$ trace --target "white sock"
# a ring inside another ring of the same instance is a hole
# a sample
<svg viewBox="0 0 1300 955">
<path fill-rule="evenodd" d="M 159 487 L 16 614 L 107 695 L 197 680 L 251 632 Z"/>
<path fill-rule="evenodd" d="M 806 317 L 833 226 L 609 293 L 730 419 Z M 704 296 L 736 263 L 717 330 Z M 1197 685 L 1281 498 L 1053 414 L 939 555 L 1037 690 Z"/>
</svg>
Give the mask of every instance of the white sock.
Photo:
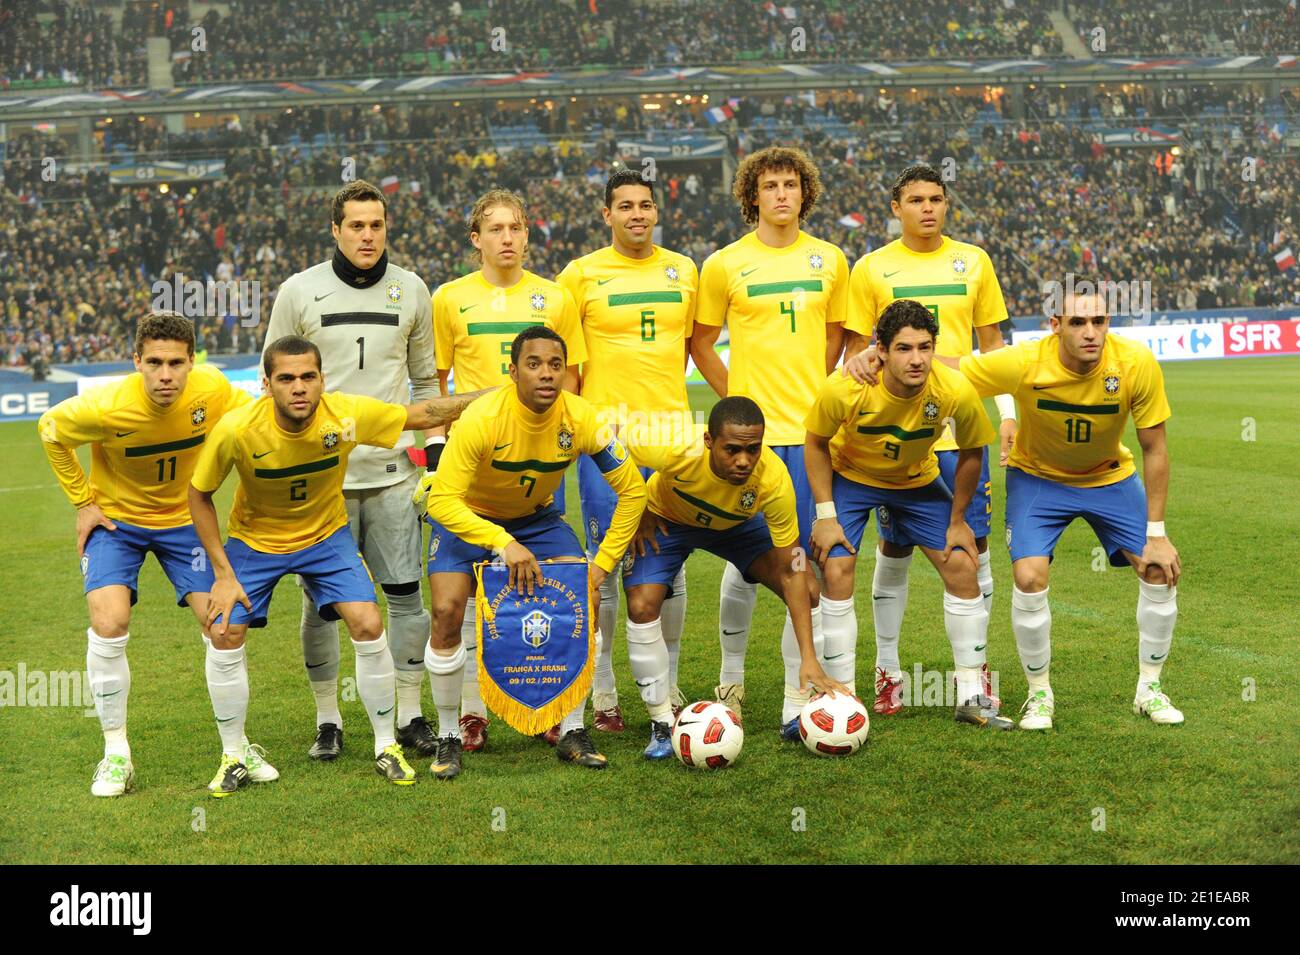
<svg viewBox="0 0 1300 955">
<path fill-rule="evenodd" d="M 475 600 L 471 597 L 467 604 L 466 615 L 461 626 L 461 644 L 465 652 L 465 661 L 462 672 L 461 701 L 461 712 L 465 715 L 475 715 L 486 718 L 487 710 L 481 696 L 478 679 L 477 644 L 477 632 Z"/>
<path fill-rule="evenodd" d="M 394 733 L 395 683 L 394 667 L 385 632 L 373 641 L 353 641 L 358 694 L 370 719 L 375 738 L 375 756 L 380 755 L 384 749 L 396 742 Z"/>
<path fill-rule="evenodd" d="M 822 595 L 820 603 L 822 624 L 825 643 L 825 669 L 830 677 L 846 684 L 852 684 L 855 678 L 857 625 L 853 598 L 837 600 Z"/>
<path fill-rule="evenodd" d="M 317 715 L 317 727 L 331 722 L 341 729 L 343 725 L 341 714 L 338 704 L 338 692 L 337 679 L 322 680 L 309 683 L 315 699 Z"/>
<path fill-rule="evenodd" d="M 415 719 L 422 716 L 421 695 L 424 671 L 422 666 L 418 671 L 402 668 L 395 668 L 395 684 L 397 704 L 396 726 L 400 728 L 406 727 Z"/>
<path fill-rule="evenodd" d="M 560 724 L 560 732 L 561 738 L 569 732 L 573 730 L 584 728 L 584 717 L 586 701 L 586 696 L 582 701 L 578 704 L 567 714 L 563 718 Z"/>
<path fill-rule="evenodd" d="M 986 612 L 991 615 L 992 604 L 994 591 L 994 582 L 991 567 L 991 551 L 987 550 L 978 556 L 977 583 L 981 591 L 982 597 Z"/>
<path fill-rule="evenodd" d="M 986 646 L 988 623 L 988 615 L 982 597 L 960 598 L 946 592 L 943 599 L 945 626 L 953 652 L 957 679 L 957 703 L 961 703 L 983 693 L 982 669 L 986 659 Z"/>
<path fill-rule="evenodd" d="M 757 585 L 747 583 L 738 569 L 729 563 L 723 569 L 720 591 L 719 618 L 721 653 L 720 684 L 744 683 L 745 657 L 753 613 L 757 598 Z"/>
<path fill-rule="evenodd" d="M 799 686 L 800 680 L 799 676 L 801 657 L 790 614 L 786 612 L 781 641 L 781 650 L 784 668 L 785 695 L 783 704 L 781 721 L 783 725 L 798 715 L 800 710 L 809 697 L 808 693 L 800 690 Z"/>
<path fill-rule="evenodd" d="M 1011 622 L 1019 657 L 1028 683 L 1030 695 L 1042 689 L 1051 694 L 1050 679 L 1051 637 L 1051 615 L 1047 589 L 1032 593 L 1023 592 L 1013 584 Z"/>
<path fill-rule="evenodd" d="M 661 620 L 657 618 L 650 623 L 640 624 L 627 619 L 626 626 L 630 669 L 652 721 L 672 723 L 672 715 L 669 700 L 669 658 L 663 637 Z"/>
<path fill-rule="evenodd" d="M 431 692 L 437 712 L 439 724 L 438 736 L 461 738 L 458 718 L 460 713 L 463 672 L 466 662 L 466 652 L 462 643 L 449 651 L 435 650 L 430 643 L 425 649 L 425 666 L 429 673 Z"/>
<path fill-rule="evenodd" d="M 876 646 L 876 666 L 895 676 L 901 672 L 898 647 L 900 633 L 908 598 L 908 572 L 912 556 L 896 558 L 886 556 L 876 550 L 872 589 L 872 604 Z"/>
<path fill-rule="evenodd" d="M 1151 584 L 1139 579 L 1139 596 L 1137 606 L 1137 619 L 1139 634 L 1139 660 L 1140 668 L 1139 691 L 1148 683 L 1158 681 L 1170 650 L 1175 623 L 1177 618 L 1176 587 L 1165 584 Z"/>
<path fill-rule="evenodd" d="M 126 651 L 129 633 L 117 638 L 102 638 L 92 628 L 88 628 L 86 666 L 97 712 L 105 740 L 104 756 L 117 755 L 130 759 L 131 754 L 126 734 L 127 704 L 131 680 Z"/>
<path fill-rule="evenodd" d="M 687 601 L 685 564 L 683 564 L 672 584 L 673 595 L 664 602 L 661 609 L 662 633 L 669 660 L 669 674 L 668 679 L 670 690 L 678 688 L 678 676 L 681 641 L 684 631 Z"/>
<path fill-rule="evenodd" d="M 614 635 L 619 607 L 619 575 L 615 573 L 608 574 L 600 587 L 601 602 L 598 617 L 598 625 L 601 632 Z M 616 694 L 616 680 L 612 662 L 613 639 L 603 641 L 601 650 L 598 654 L 593 679 L 593 694 Z"/>
<path fill-rule="evenodd" d="M 205 657 L 206 678 L 224 754 L 232 756 L 242 761 L 244 757 L 243 745 L 249 696 L 249 686 L 243 646 L 229 650 L 218 650 L 209 643 Z"/>
</svg>

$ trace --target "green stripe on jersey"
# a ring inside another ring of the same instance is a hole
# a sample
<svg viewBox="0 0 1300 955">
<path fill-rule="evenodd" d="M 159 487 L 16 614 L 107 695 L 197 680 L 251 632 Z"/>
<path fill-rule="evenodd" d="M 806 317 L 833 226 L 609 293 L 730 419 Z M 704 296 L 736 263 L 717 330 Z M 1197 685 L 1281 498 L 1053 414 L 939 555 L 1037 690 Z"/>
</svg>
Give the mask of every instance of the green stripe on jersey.
<svg viewBox="0 0 1300 955">
<path fill-rule="evenodd" d="M 572 462 L 568 461 L 546 462 L 535 459 L 528 459 L 521 461 L 494 460 L 491 461 L 491 468 L 510 472 L 519 472 L 533 470 L 545 473 L 564 471 Z"/>
<path fill-rule="evenodd" d="M 125 457 L 140 457 L 184 450 L 200 445 L 205 442 L 205 434 L 199 434 L 186 439 L 154 445 L 131 447 L 125 449 Z"/>
<path fill-rule="evenodd" d="M 708 502 L 694 496 L 673 486 L 673 492 L 692 505 L 701 510 L 726 519 L 740 521 L 746 521 L 753 515 L 736 514 L 722 509 Z"/>
<path fill-rule="evenodd" d="M 1088 405 L 1074 404 L 1045 399 L 1038 399 L 1036 407 L 1041 410 L 1056 411 L 1079 414 L 1089 414 L 1112 415 L 1119 413 L 1119 404 L 1095 405 Z"/>
<path fill-rule="evenodd" d="M 893 425 L 884 426 L 861 426 L 857 428 L 858 433 L 872 435 L 889 434 L 903 441 L 920 439 L 934 436 L 936 430 L 932 427 L 924 428 L 913 431 L 909 431 Z"/>
<path fill-rule="evenodd" d="M 255 468 L 254 476 L 260 478 L 275 479 L 319 472 L 335 468 L 339 463 L 340 457 L 337 455 L 317 461 L 283 468 Z"/>
<path fill-rule="evenodd" d="M 649 291 L 645 292 L 614 294 L 610 294 L 607 301 L 609 306 L 646 304 L 655 303 L 682 303 L 682 295 L 680 291 Z"/>
<path fill-rule="evenodd" d="M 755 284 L 747 286 L 746 290 L 749 298 L 775 294 L 785 294 L 799 290 L 810 291 L 821 291 L 823 286 L 821 279 L 805 279 L 792 281 Z"/>
<path fill-rule="evenodd" d="M 954 283 L 952 284 L 942 284 L 893 287 L 892 291 L 895 299 L 910 298 L 921 296 L 939 297 L 944 296 L 965 296 L 968 286 L 964 283 Z"/>
<path fill-rule="evenodd" d="M 516 335 L 530 328 L 544 323 L 538 322 L 495 322 L 467 323 L 467 335 Z"/>
</svg>

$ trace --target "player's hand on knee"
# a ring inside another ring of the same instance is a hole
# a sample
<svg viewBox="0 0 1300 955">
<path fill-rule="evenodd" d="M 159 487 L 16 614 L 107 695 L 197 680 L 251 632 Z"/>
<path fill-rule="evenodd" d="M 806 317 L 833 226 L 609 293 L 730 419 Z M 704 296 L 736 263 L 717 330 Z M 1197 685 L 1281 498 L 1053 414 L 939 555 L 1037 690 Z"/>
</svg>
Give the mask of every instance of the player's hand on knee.
<svg viewBox="0 0 1300 955">
<path fill-rule="evenodd" d="M 945 563 L 950 560 L 953 552 L 956 548 L 960 548 L 974 565 L 978 566 L 978 553 L 973 533 L 970 527 L 965 521 L 949 524 L 946 535 L 946 545 L 942 555 Z"/>
<path fill-rule="evenodd" d="M 824 569 L 831 550 L 837 544 L 845 548 L 849 554 L 856 554 L 856 550 L 847 539 L 840 523 L 832 518 L 824 518 L 814 522 L 809 541 L 810 552 L 815 562 Z"/>
<path fill-rule="evenodd" d="M 845 361 L 842 371 L 843 375 L 851 377 L 860 384 L 875 386 L 879 372 L 883 364 L 877 354 L 876 345 L 871 345 L 862 351 Z"/>
<path fill-rule="evenodd" d="M 111 532 L 117 529 L 116 524 L 106 517 L 98 505 L 93 502 L 77 510 L 76 516 L 76 528 L 78 556 L 84 556 L 85 545 L 92 531 L 97 527 L 103 527 Z"/>
<path fill-rule="evenodd" d="M 656 539 L 656 534 L 661 534 L 667 538 L 669 531 L 666 521 L 661 517 L 646 509 L 642 514 L 639 524 L 632 541 L 632 546 L 636 555 L 642 557 L 647 556 L 649 552 L 647 545 L 656 554 L 660 554 L 660 549 Z"/>
<path fill-rule="evenodd" d="M 427 514 L 427 497 L 436 478 L 436 471 L 423 474 L 412 496 L 412 500 L 422 518 Z"/>
<path fill-rule="evenodd" d="M 1140 559 L 1139 572 L 1144 580 L 1148 580 L 1148 569 L 1152 566 L 1158 567 L 1163 574 L 1165 583 L 1175 587 L 1181 574 L 1181 567 L 1178 552 L 1168 537 L 1161 538 L 1149 538 Z"/>
<path fill-rule="evenodd" d="M 210 594 L 207 611 L 207 626 L 219 636 L 224 636 L 230 624 L 230 617 L 236 603 L 240 604 L 251 613 L 251 604 L 244 590 L 237 579 L 233 578 L 220 578 L 215 581 Z M 216 624 L 217 617 L 221 617 L 221 624 Z"/>
<path fill-rule="evenodd" d="M 999 466 L 1006 468 L 1018 431 L 1018 423 L 1013 417 L 1002 420 L 999 429 L 1000 447 Z"/>
<path fill-rule="evenodd" d="M 814 693 L 824 693 L 833 697 L 838 693 L 850 695 L 847 687 L 827 675 L 817 659 L 810 659 L 801 662 L 800 673 L 800 688 L 811 686 Z"/>
<path fill-rule="evenodd" d="M 540 585 L 542 577 L 539 565 L 534 555 L 525 547 L 517 541 L 512 541 L 503 549 L 502 557 L 509 570 L 508 586 L 516 588 L 519 593 L 533 594 L 536 586 Z"/>
</svg>

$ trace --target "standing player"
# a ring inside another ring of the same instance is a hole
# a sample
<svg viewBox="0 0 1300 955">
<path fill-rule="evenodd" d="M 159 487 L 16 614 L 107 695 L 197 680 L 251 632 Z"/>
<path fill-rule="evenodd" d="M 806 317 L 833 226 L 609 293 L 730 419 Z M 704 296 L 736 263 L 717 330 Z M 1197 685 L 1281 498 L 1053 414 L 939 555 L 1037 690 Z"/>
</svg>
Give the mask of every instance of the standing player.
<svg viewBox="0 0 1300 955">
<path fill-rule="evenodd" d="M 195 336 L 192 322 L 176 313 L 162 312 L 142 317 L 137 326 L 133 358 L 136 372 L 117 383 L 102 386 L 62 402 L 42 415 L 38 425 L 43 446 L 64 493 L 77 510 L 76 537 L 90 619 L 86 664 L 105 741 L 104 756 L 95 771 L 91 789 L 93 796 L 119 796 L 134 788 L 134 765 L 125 729 L 131 677 L 126 654 L 131 607 L 137 600 L 139 570 L 149 552 L 155 555 L 175 590 L 178 605 L 191 607 L 208 642 L 206 620 L 213 575 L 190 519 L 184 493 L 205 440 L 224 414 L 253 400 L 210 365 L 194 366 Z M 242 732 L 235 744 L 253 782 L 274 781 L 279 773 L 265 761 L 261 748 L 249 744 Z M 92 444 L 92 464 L 89 482 L 75 454 L 76 446 Z"/>
<path fill-rule="evenodd" d="M 1146 345 L 1110 334 L 1104 298 L 1098 294 L 1066 295 L 1061 314 L 1050 318 L 1052 335 L 989 355 L 967 356 L 960 361 L 961 370 L 981 394 L 1012 393 L 1019 405 L 1023 426 L 1010 456 L 1007 474 L 1007 537 L 1013 569 L 1012 627 L 1029 688 L 1020 729 L 1050 729 L 1055 701 L 1049 680 L 1051 615 L 1048 603 L 1048 567 L 1063 529 L 1080 516 L 1090 524 L 1114 566 L 1131 565 L 1139 575 L 1137 608 L 1139 675 L 1132 709 L 1158 724 L 1180 724 L 1184 718 L 1161 688 L 1160 675 L 1169 653 L 1177 614 L 1176 595 L 1181 563 L 1164 525 L 1169 476 L 1165 421 L 1171 416 L 1158 363 Z M 1143 455 L 1145 488 L 1121 439 L 1131 414 Z"/>
<path fill-rule="evenodd" d="M 909 554 L 917 544 L 944 580 L 944 623 L 953 652 L 957 675 L 956 718 L 959 722 L 1010 729 L 1015 723 L 997 715 L 997 706 L 983 688 L 989 616 L 978 586 L 975 539 L 965 516 L 979 476 L 984 449 L 995 437 L 977 393 L 959 373 L 933 361 L 939 324 L 930 311 L 915 301 L 899 300 L 886 307 L 875 328 L 884 365 L 874 386 L 864 386 L 836 373 L 827 378 L 807 419 L 806 466 L 818 513 L 811 537 L 812 555 L 824 569 L 825 598 L 852 604 L 857 552 L 873 508 L 877 510 L 879 525 L 889 528 L 894 541 Z M 933 449 L 946 425 L 952 430 L 959 450 L 951 486 L 941 476 Z M 854 690 L 857 631 L 836 642 L 842 649 L 828 664 Z"/>
<path fill-rule="evenodd" d="M 803 463 L 804 419 L 826 375 L 836 367 L 842 347 L 849 274 L 846 258 L 838 247 L 804 233 L 800 227 L 823 192 L 818 169 L 803 151 L 775 145 L 748 156 L 737 169 L 732 191 L 745 221 L 756 229 L 710 256 L 702 268 L 692 354 L 698 368 L 719 396 L 742 395 L 756 400 L 767 422 L 764 440 L 787 466 L 798 498 L 799 545 L 806 553 L 813 508 Z M 721 670 L 717 698 L 739 712 L 744 698 L 744 657 L 758 588 L 730 564 L 723 572 L 720 601 Z M 782 720 L 797 735 L 796 717 L 808 695 L 799 688 L 799 655 L 791 618 L 787 612 L 782 639 L 787 688 Z M 713 347 L 725 320 L 730 331 L 730 370 L 717 356 Z M 813 610 L 813 634 L 822 655 L 821 610 Z"/>
<path fill-rule="evenodd" d="M 621 430 L 632 420 L 664 433 L 682 433 L 691 419 L 684 375 L 693 323 L 698 270 L 689 257 L 654 245 L 652 235 L 659 216 L 653 186 L 635 170 L 622 168 L 607 179 L 603 217 L 611 232 L 611 245 L 570 262 L 556 279 L 575 298 L 587 347 L 581 395 L 594 404 L 601 419 Z M 684 563 L 664 603 L 662 637 L 651 642 L 643 628 L 628 626 L 629 660 L 633 675 L 645 696 L 645 681 L 663 666 L 668 667 L 668 693 L 674 709 L 686 703 L 676 681 L 686 606 L 686 579 Z M 604 640 L 592 685 L 595 729 L 620 732 L 624 729 L 611 658 L 619 601 L 617 575 L 610 574 L 602 586 L 600 627 Z M 617 500 L 591 457 L 583 456 L 578 465 L 587 554 L 594 558 L 608 530 Z"/>
<path fill-rule="evenodd" d="M 386 249 L 387 201 L 381 190 L 359 179 L 341 188 L 332 201 L 332 233 L 337 245 L 332 259 L 288 278 L 276 297 L 266 338 L 266 347 L 286 336 L 299 335 L 313 342 L 322 353 L 322 372 L 333 389 L 393 403 L 418 402 L 437 395 L 429 291 L 418 275 L 390 263 Z M 409 501 L 419 473 L 405 452 L 414 440 L 404 433 L 393 448 L 360 446 L 351 453 L 343 486 L 349 526 L 369 568 L 385 594 L 388 610 L 387 632 L 397 676 L 397 739 L 422 756 L 432 755 L 436 741 L 421 711 L 422 655 L 430 624 L 420 591 L 420 523 Z M 324 619 L 304 587 L 301 628 L 305 667 L 317 704 L 317 734 L 308 754 L 314 759 L 333 760 L 340 755 L 344 738 L 336 688 L 340 654 L 337 623 Z"/>
<path fill-rule="evenodd" d="M 405 406 L 338 392 L 325 393 L 319 349 L 306 338 L 291 335 L 273 342 L 263 353 L 264 397 L 224 418 L 201 453 L 189 488 L 189 508 L 216 575 L 207 616 L 213 634 L 207 657 L 207 680 L 223 748 L 222 762 L 208 790 L 217 798 L 233 793 L 247 781 L 240 744 L 249 700 L 244 644 L 248 627 L 265 627 L 274 586 L 285 574 L 298 574 L 324 620 L 344 619 L 353 638 L 358 692 L 375 733 L 376 770 L 392 783 L 410 785 L 416 778 L 394 736 L 394 669 L 376 599 L 374 582 L 348 528 L 348 514 L 342 491 L 349 456 L 358 445 L 394 447 L 403 431 L 440 426 L 455 418 L 474 396 L 436 397 Z M 229 539 L 223 549 L 212 497 L 234 467 L 240 480 L 228 522 Z"/>
<path fill-rule="evenodd" d="M 569 359 L 563 387 L 577 392 L 578 366 L 587 356 L 572 296 L 556 283 L 523 269 L 528 247 L 527 215 L 522 197 L 508 190 L 492 189 L 476 200 L 469 217 L 469 239 L 482 264 L 480 270 L 439 286 L 433 296 L 433 324 L 440 388 L 445 395 L 451 376 L 459 393 L 510 384 L 509 359 L 512 342 L 522 330 L 542 324 L 557 331 L 565 341 Z M 462 694 L 461 737 L 465 751 L 479 751 L 486 745 L 488 714 L 479 692 L 476 667 L 465 667 Z M 477 639 L 472 598 L 462 614 L 461 641 L 468 655 L 474 653 Z M 435 471 L 446 436 L 434 437 L 427 470 Z M 556 511 L 564 515 L 564 481 L 556 491 Z M 421 642 L 420 655 L 427 640 L 427 633 Z"/>
<path fill-rule="evenodd" d="M 799 532 L 796 497 L 788 471 L 772 449 L 764 446 L 765 417 L 753 399 L 738 396 L 721 399 L 711 410 L 707 429 L 671 446 L 642 442 L 639 429 L 629 429 L 628 446 L 635 461 L 655 470 L 647 486 L 648 503 L 636 536 L 634 557 L 623 568 L 628 598 L 629 630 L 636 629 L 660 640 L 661 612 L 670 587 L 693 549 L 705 549 L 738 567 L 746 580 L 764 584 L 782 599 L 792 620 L 799 658 L 795 688 L 809 687 L 822 692 L 849 692 L 840 682 L 828 678 L 817 658 L 812 631 L 812 606 L 817 586 L 805 563 L 795 553 Z M 672 755 L 667 666 L 663 665 L 641 689 L 651 713 L 652 734 L 644 755 L 650 759 L 666 759 Z"/>
<path fill-rule="evenodd" d="M 860 258 L 851 271 L 847 356 L 867 345 L 878 317 L 893 300 L 912 299 L 927 307 L 938 321 L 937 354 L 958 358 L 972 353 L 972 334 L 978 337 L 981 354 L 1004 347 L 998 326 L 1008 315 L 990 257 L 980 248 L 942 235 L 948 204 L 947 186 L 938 172 L 925 164 L 906 167 L 893 184 L 891 209 L 902 225 L 902 237 Z M 876 556 L 872 590 L 876 641 L 876 713 L 889 715 L 901 709 L 901 668 L 898 641 L 908 596 L 908 572 L 912 549 L 896 539 L 890 526 L 880 526 L 881 546 Z M 985 449 L 980 479 L 967 517 L 979 550 L 979 582 L 986 609 L 991 612 L 993 583 L 987 540 L 992 514 L 988 453 Z M 831 601 L 825 605 L 828 649 L 857 631 L 852 595 L 845 601 Z M 1008 394 L 995 397 L 1000 416 L 1001 463 L 1004 467 L 1015 433 L 1015 404 Z M 941 476 L 950 489 L 954 484 L 958 446 L 946 429 L 936 448 Z M 984 691 L 991 698 L 991 681 L 986 673 Z"/>
<path fill-rule="evenodd" d="M 545 326 L 532 326 L 519 333 L 512 343 L 510 371 L 512 383 L 473 408 L 453 430 L 436 472 L 421 481 L 431 529 L 428 563 L 430 590 L 434 597 L 434 628 L 425 658 L 439 721 L 439 751 L 430 768 L 436 779 L 452 779 L 461 772 L 462 743 L 458 721 L 467 651 L 461 639 L 461 618 L 473 589 L 473 564 L 499 556 L 509 566 L 512 585 L 521 580 L 530 588 L 541 576 L 538 559 L 583 557 L 582 546 L 556 510 L 552 499 L 565 470 L 580 454 L 590 454 L 619 497 L 611 528 L 589 569 L 593 592 L 621 560 L 645 505 L 644 481 L 609 427 L 600 423 L 591 404 L 561 389 L 568 360 L 563 337 Z M 557 754 L 560 760 L 598 769 L 606 766 L 606 758 L 597 752 L 584 727 L 585 697 L 561 722 Z"/>
</svg>

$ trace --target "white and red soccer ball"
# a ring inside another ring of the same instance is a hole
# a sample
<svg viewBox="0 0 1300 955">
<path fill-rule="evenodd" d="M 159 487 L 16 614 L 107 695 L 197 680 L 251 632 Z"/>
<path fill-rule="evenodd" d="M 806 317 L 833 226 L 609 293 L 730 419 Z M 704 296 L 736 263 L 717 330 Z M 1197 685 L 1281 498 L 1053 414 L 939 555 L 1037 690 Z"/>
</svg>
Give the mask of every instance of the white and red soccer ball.
<svg viewBox="0 0 1300 955">
<path fill-rule="evenodd" d="M 701 700 L 682 709 L 672 728 L 671 741 L 674 752 L 683 764 L 691 768 L 716 769 L 728 767 L 735 763 L 743 747 L 744 733 L 740 718 L 723 703 Z"/>
<path fill-rule="evenodd" d="M 866 740 L 869 732 L 869 719 L 866 707 L 857 697 L 838 692 L 834 697 L 823 694 L 816 695 L 802 708 L 799 718 L 799 731 L 805 745 L 813 754 L 826 756 L 847 756 L 857 751 Z"/>
</svg>

